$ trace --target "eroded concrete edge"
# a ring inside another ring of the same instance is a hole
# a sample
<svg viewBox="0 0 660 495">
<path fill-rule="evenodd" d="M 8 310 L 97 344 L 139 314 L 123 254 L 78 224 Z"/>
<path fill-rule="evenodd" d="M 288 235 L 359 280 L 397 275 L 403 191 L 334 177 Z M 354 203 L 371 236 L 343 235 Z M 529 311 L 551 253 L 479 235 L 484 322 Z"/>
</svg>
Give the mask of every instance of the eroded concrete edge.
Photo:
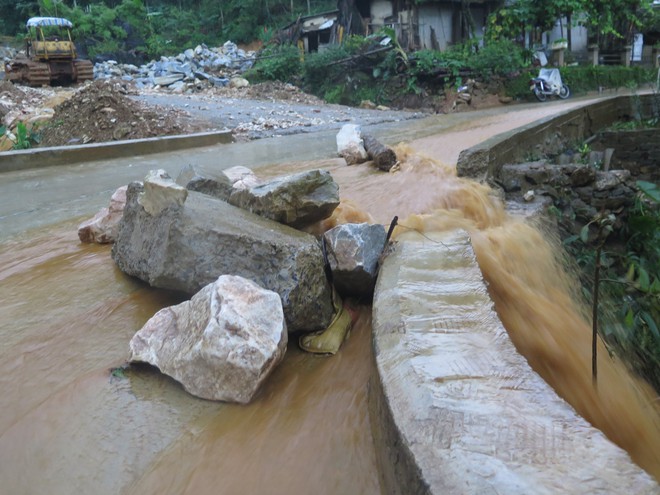
<svg viewBox="0 0 660 495">
<path fill-rule="evenodd" d="M 187 135 L 167 136 L 161 137 L 70 146 L 53 147 L 5 152 L 0 152 L 0 173 L 5 172 L 79 163 L 99 160 L 128 157 L 181 150 L 185 149 L 231 143 L 232 139 L 231 130 L 200 133 Z"/>
<path fill-rule="evenodd" d="M 656 494 L 660 488 L 649 475 L 631 461 L 628 455 L 585 421 L 542 380 L 515 349 L 493 308 L 467 233 L 459 231 L 433 235 L 435 243 L 413 232 L 400 237 L 381 267 L 374 300 L 373 343 L 378 375 L 370 390 L 370 409 L 375 436 L 384 493 L 483 494 L 625 493 Z"/>
</svg>

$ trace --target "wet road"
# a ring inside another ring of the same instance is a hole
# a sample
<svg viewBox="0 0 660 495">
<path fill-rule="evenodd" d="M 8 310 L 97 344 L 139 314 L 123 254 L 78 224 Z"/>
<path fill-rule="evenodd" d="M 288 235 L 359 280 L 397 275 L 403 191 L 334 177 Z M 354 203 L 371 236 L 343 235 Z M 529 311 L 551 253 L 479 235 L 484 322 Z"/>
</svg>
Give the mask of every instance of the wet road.
<svg viewBox="0 0 660 495">
<path fill-rule="evenodd" d="M 256 169 L 268 165 L 314 160 L 333 160 L 336 166 L 336 129 L 312 134 L 302 134 L 174 152 L 91 162 L 21 171 L 0 173 L 0 241 L 61 221 L 90 216 L 108 204 L 110 196 L 115 189 L 133 180 L 141 180 L 149 170 L 163 168 L 175 177 L 184 165 L 193 164 L 204 170 L 220 170 L 238 165 Z M 584 98 L 541 104 L 535 103 L 448 115 L 436 115 L 418 120 L 386 123 L 362 127 L 387 143 L 419 142 L 421 148 L 445 161 L 455 161 L 461 151 L 495 134 L 508 131 L 538 119 L 591 102 L 595 98 Z M 436 144 L 433 135 L 439 133 L 449 137 Z M 358 119 L 354 123 L 363 124 Z"/>
</svg>

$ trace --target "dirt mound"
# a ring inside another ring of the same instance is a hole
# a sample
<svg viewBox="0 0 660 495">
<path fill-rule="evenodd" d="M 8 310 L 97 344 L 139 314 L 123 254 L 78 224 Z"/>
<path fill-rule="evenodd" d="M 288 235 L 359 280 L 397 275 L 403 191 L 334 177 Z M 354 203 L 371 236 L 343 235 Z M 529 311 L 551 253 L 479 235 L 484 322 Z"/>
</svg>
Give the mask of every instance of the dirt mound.
<svg viewBox="0 0 660 495">
<path fill-rule="evenodd" d="M 147 106 L 128 97 L 130 89 L 126 84 L 104 81 L 96 81 L 83 87 L 69 99 L 55 107 L 55 114 L 51 122 L 43 127 L 40 146 L 58 146 L 70 144 L 80 144 L 152 137 L 190 133 L 198 130 L 192 123 L 188 114 L 181 110 Z"/>
</svg>

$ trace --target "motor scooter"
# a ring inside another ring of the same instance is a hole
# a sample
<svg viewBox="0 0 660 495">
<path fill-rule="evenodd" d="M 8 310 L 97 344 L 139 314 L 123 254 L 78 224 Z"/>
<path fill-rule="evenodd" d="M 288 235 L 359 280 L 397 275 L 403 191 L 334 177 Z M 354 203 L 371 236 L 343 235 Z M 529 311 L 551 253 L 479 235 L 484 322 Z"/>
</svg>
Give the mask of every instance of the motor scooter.
<svg viewBox="0 0 660 495">
<path fill-rule="evenodd" d="M 539 76 L 530 80 L 530 89 L 539 101 L 544 102 L 548 96 L 557 96 L 562 99 L 567 99 L 570 95 L 570 90 L 568 86 L 562 82 L 562 81 L 559 69 L 546 69 L 542 68 L 539 72 Z"/>
</svg>

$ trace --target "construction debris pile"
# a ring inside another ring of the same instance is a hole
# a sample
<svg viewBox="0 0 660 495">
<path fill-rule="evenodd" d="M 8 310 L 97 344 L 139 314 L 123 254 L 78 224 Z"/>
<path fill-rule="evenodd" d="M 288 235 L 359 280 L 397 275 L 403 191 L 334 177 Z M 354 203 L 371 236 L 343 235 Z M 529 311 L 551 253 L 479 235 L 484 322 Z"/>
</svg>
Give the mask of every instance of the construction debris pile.
<svg viewBox="0 0 660 495">
<path fill-rule="evenodd" d="M 120 64 L 115 61 L 109 61 L 96 64 L 94 68 L 94 79 L 101 79 L 119 78 L 124 81 L 134 83 L 137 89 L 152 88 L 168 88 L 171 92 L 179 93 L 199 91 L 211 87 L 224 87 L 229 86 L 232 79 L 253 66 L 255 59 L 255 52 L 247 52 L 228 40 L 222 47 L 210 48 L 203 44 L 172 57 L 163 56 L 157 61 L 153 61 L 139 67 L 129 64 Z"/>
<path fill-rule="evenodd" d="M 0 131 L 0 152 L 10 150 L 16 147 L 21 138 L 25 139 L 25 134 L 41 123 L 48 121 L 53 117 L 54 112 L 52 108 L 59 101 L 54 90 L 40 90 L 24 87 L 18 87 L 7 81 L 0 81 Z M 21 133 L 17 129 L 20 122 L 23 126 Z"/>
<path fill-rule="evenodd" d="M 144 104 L 128 97 L 129 90 L 124 83 L 99 80 L 84 86 L 70 98 L 56 106 L 54 110 L 55 116 L 50 125 L 44 127 L 41 136 L 41 146 L 54 146 L 133 139 L 189 133 L 199 130 L 191 122 L 189 114 L 182 110 L 171 108 L 166 109 Z"/>
</svg>

